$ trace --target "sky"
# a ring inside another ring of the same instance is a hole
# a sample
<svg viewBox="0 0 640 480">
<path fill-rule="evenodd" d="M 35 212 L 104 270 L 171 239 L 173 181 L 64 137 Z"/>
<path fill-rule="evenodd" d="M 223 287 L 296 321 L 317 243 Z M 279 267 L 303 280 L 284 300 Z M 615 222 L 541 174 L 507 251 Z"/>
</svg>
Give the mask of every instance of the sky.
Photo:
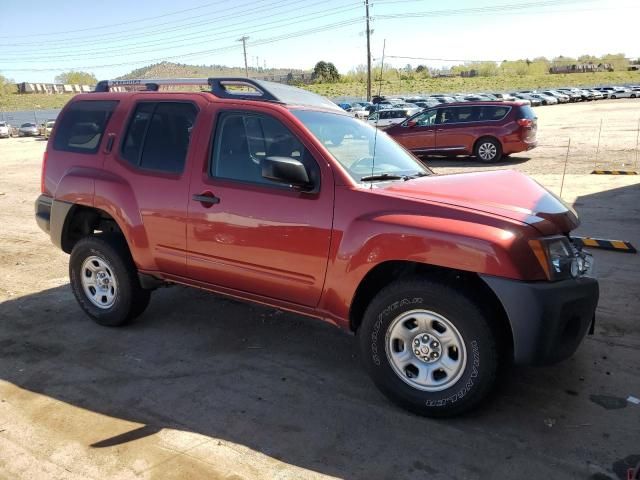
<svg viewBox="0 0 640 480">
<path fill-rule="evenodd" d="M 103 3 L 80 0 L 51 1 L 34 0 L 30 2 L 5 2 L 0 11 L 0 74 L 17 81 L 52 82 L 57 74 L 73 69 L 91 72 L 99 79 L 114 78 L 146 65 L 163 61 L 202 65 L 242 66 L 244 61 L 240 37 L 247 35 L 247 62 L 252 66 L 309 69 L 319 60 L 332 61 L 342 73 L 366 62 L 365 9 L 364 0 L 159 0 L 152 1 L 113 0 Z M 385 64 L 396 66 L 425 64 L 437 69 L 467 61 L 508 60 L 539 57 L 598 55 L 621 52 L 632 58 L 640 58 L 640 43 L 637 39 L 640 0 L 447 0 L 370 0 L 372 56 L 379 65 L 385 46 Z"/>
</svg>

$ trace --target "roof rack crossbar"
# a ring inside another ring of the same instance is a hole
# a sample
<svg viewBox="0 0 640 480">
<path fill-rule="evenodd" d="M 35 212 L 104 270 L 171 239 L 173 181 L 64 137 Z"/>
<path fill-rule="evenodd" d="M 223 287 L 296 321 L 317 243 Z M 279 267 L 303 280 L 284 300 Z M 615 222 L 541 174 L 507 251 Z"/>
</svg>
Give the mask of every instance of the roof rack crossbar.
<svg viewBox="0 0 640 480">
<path fill-rule="evenodd" d="M 258 99 L 268 101 L 281 102 L 281 100 L 271 93 L 265 86 L 264 82 L 242 77 L 235 77 L 221 78 L 211 77 L 207 80 L 211 87 L 211 91 L 219 98 L 249 99 Z M 245 90 L 236 90 L 235 92 L 226 87 L 231 87 L 244 88 L 248 87 L 255 91 Z"/>
</svg>

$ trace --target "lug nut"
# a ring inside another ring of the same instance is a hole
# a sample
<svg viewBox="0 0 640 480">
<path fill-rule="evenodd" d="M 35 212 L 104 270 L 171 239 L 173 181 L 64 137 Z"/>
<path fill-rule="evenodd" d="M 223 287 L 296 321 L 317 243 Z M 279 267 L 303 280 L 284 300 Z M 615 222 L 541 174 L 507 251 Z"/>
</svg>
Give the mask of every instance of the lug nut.
<svg viewBox="0 0 640 480">
<path fill-rule="evenodd" d="M 417 349 L 415 349 L 414 352 L 416 355 L 420 355 L 420 351 Z"/>
<path fill-rule="evenodd" d="M 424 336 L 423 334 L 422 341 L 424 342 L 428 342 L 429 338 L 429 336 L 425 334 Z"/>
<path fill-rule="evenodd" d="M 439 345 L 440 344 L 436 341 L 434 341 L 431 343 L 431 347 L 433 348 L 437 348 Z"/>
<path fill-rule="evenodd" d="M 438 358 L 439 354 L 436 352 L 432 352 L 431 354 L 431 358 L 435 359 Z"/>
<path fill-rule="evenodd" d="M 415 339 L 414 344 L 415 346 L 419 346 L 420 342 L 418 339 Z"/>
</svg>

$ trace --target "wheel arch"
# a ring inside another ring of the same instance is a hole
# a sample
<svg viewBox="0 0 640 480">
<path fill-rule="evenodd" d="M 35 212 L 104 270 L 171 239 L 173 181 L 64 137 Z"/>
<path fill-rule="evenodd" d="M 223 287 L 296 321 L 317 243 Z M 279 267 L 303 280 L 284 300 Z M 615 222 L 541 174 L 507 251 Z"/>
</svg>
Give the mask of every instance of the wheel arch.
<svg viewBox="0 0 640 480">
<path fill-rule="evenodd" d="M 98 231 L 118 234 L 122 236 L 128 247 L 129 243 L 123 230 L 116 219 L 103 210 L 93 207 L 76 204 L 72 204 L 68 209 L 63 221 L 61 230 L 59 234 L 59 246 L 65 253 L 70 253 L 77 242 L 84 237 L 93 234 Z"/>
<path fill-rule="evenodd" d="M 370 270 L 360 282 L 352 300 L 349 312 L 349 324 L 351 331 L 356 332 L 361 324 L 366 308 L 374 297 L 385 287 L 396 281 L 407 278 L 418 277 L 439 282 L 464 292 L 469 298 L 485 312 L 491 328 L 502 351 L 504 358 L 513 359 L 514 344 L 513 333 L 508 316 L 501 302 L 494 292 L 478 274 L 435 265 L 403 260 L 404 261 L 388 261 L 380 263 Z"/>
</svg>

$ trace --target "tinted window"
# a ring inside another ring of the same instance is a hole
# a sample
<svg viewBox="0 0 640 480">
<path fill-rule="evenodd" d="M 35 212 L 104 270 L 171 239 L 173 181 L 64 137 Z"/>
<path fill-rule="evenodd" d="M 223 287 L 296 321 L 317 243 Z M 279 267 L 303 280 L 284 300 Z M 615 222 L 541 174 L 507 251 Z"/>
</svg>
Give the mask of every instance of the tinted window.
<svg viewBox="0 0 640 480">
<path fill-rule="evenodd" d="M 281 123 L 272 117 L 250 113 L 233 113 L 220 114 L 214 142 L 212 165 L 212 175 L 217 177 L 255 183 L 277 185 L 278 183 L 262 177 L 262 162 L 265 157 L 276 156 L 294 158 L 300 161 L 306 166 L 312 180 L 317 180 L 318 176 L 317 165 L 300 141 Z"/>
<path fill-rule="evenodd" d="M 485 120 L 494 120 L 492 121 L 500 120 L 506 116 L 510 109 L 510 107 L 506 106 L 483 106 L 482 109 L 482 119 Z"/>
<path fill-rule="evenodd" d="M 54 142 L 53 149 L 81 153 L 94 153 L 98 150 L 102 135 L 110 117 L 118 102 L 114 101 L 92 101 L 88 100 L 75 102 L 66 109 L 58 125 Z"/>
<path fill-rule="evenodd" d="M 197 115 L 197 108 L 192 103 L 168 102 L 142 103 L 138 105 L 129 126 L 121 151 L 124 158 L 131 163 L 145 169 L 176 173 L 181 173 L 184 169 L 185 161 L 189 145 L 191 132 Z"/>
<path fill-rule="evenodd" d="M 518 118 L 536 119 L 537 118 L 533 110 L 530 106 L 526 105 L 522 106 L 520 106 L 520 117 Z"/>
</svg>

